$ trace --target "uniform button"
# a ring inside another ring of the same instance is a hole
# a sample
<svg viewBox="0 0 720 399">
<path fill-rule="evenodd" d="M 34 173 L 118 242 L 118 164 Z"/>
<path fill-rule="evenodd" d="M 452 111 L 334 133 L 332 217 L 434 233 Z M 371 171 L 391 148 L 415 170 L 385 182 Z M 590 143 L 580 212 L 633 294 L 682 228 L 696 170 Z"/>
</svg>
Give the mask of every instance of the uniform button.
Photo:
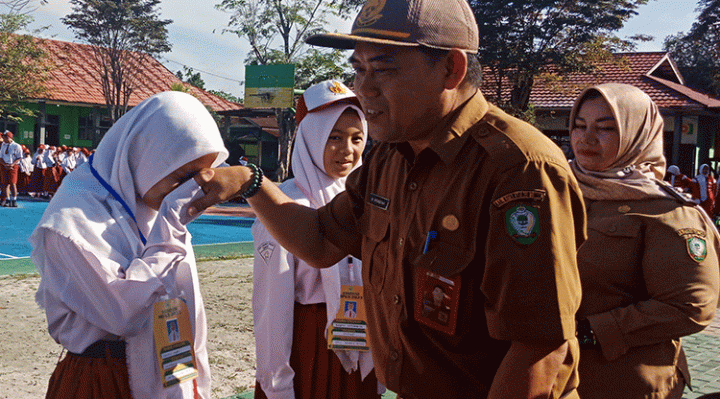
<svg viewBox="0 0 720 399">
<path fill-rule="evenodd" d="M 393 350 L 393 351 L 390 352 L 390 358 L 394 361 L 398 360 L 399 356 L 398 352 Z"/>
<path fill-rule="evenodd" d="M 402 246 L 404 241 L 403 242 L 403 238 L 400 238 L 399 241 L 399 246 Z"/>
<path fill-rule="evenodd" d="M 395 304 L 399 304 L 400 302 L 400 296 L 398 295 L 394 295 L 393 298 L 393 300 Z"/>
<path fill-rule="evenodd" d="M 613 225 L 609 227 L 609 232 L 615 232 L 617 229 L 618 228 L 614 225 Z"/>
<path fill-rule="evenodd" d="M 409 190 L 413 191 L 416 190 L 418 186 L 417 183 L 413 182 L 412 181 L 409 185 Z"/>
</svg>

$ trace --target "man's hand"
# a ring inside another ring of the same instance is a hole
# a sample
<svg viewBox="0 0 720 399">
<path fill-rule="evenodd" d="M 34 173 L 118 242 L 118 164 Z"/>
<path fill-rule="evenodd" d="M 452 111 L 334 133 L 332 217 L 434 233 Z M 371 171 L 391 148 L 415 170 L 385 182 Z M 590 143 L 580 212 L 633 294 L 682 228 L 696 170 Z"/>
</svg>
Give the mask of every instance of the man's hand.
<svg viewBox="0 0 720 399">
<path fill-rule="evenodd" d="M 253 177 L 253 172 L 249 167 L 236 166 L 211 169 L 204 169 L 198 172 L 194 177 L 196 181 L 202 188 L 206 195 L 190 204 L 188 212 L 191 216 L 198 212 L 202 212 L 207 208 L 218 203 L 226 201 L 235 197 L 246 189 Z"/>
</svg>

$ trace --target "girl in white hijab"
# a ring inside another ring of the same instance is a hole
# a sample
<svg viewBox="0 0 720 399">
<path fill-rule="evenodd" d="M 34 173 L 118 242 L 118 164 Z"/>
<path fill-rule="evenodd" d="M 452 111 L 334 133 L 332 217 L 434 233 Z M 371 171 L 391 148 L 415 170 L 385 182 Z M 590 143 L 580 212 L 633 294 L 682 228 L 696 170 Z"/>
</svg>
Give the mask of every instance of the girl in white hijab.
<svg viewBox="0 0 720 399">
<path fill-rule="evenodd" d="M 42 278 L 36 297 L 37 303 L 46 310 L 50 335 L 69 352 L 58 364 L 49 384 L 47 398 L 210 398 L 210 378 L 206 346 L 206 322 L 193 251 L 182 207 L 194 197 L 200 197 L 202 191 L 192 177 L 200 168 L 216 166 L 228 156 L 214 120 L 201 103 L 190 95 L 178 92 L 165 92 L 146 99 L 117 121 L 106 134 L 93 157 L 67 177 L 49 205 L 30 239 L 33 246 L 32 258 Z M 183 299 L 187 306 L 190 320 L 197 378 L 163 388 L 164 370 L 160 370 L 155 352 L 152 317 L 153 305 L 167 297 Z"/>
<path fill-rule="evenodd" d="M 588 88 L 576 100 L 570 118 L 571 142 L 576 157 L 572 162 L 572 168 L 581 188 L 587 209 L 588 237 L 578 251 L 577 258 L 582 287 L 582 301 L 578 313 L 577 333 L 581 349 L 578 394 L 584 399 L 681 398 L 686 385 L 690 386 L 690 375 L 679 337 L 699 332 L 712 321 L 718 298 L 718 254 L 720 243 L 717 231 L 703 210 L 679 194 L 663 181 L 666 163 L 663 154 L 663 121 L 658 108 L 648 95 L 633 86 L 609 83 Z"/>
<path fill-rule="evenodd" d="M 257 359 L 255 398 L 341 399 L 378 398 L 378 385 L 374 375 L 371 354 L 367 352 L 328 349 L 327 330 L 340 308 L 341 285 L 361 285 L 361 261 L 350 257 L 332 267 L 321 270 L 311 267 L 278 244 L 259 220 L 252 227 L 255 247 L 253 306 Z M 306 89 L 298 107 L 298 125 L 291 166 L 294 177 L 279 186 L 288 196 L 303 205 L 318 208 L 331 201 L 333 197 L 345 189 L 346 176 L 360 165 L 362 152 L 366 139 L 366 123 L 355 96 L 347 87 L 336 81 L 326 81 Z"/>
</svg>

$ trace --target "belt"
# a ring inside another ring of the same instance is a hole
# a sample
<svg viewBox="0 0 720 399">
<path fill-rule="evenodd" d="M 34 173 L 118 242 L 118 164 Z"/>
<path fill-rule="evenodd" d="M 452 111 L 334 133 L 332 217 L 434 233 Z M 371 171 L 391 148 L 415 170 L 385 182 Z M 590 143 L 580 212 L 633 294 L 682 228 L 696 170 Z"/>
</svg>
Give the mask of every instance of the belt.
<svg viewBox="0 0 720 399">
<path fill-rule="evenodd" d="M 108 357 L 118 359 L 126 359 L 126 343 L 123 341 L 108 341 L 100 340 L 95 342 L 88 347 L 80 354 L 72 353 L 76 356 L 90 358 L 104 358 Z"/>
</svg>

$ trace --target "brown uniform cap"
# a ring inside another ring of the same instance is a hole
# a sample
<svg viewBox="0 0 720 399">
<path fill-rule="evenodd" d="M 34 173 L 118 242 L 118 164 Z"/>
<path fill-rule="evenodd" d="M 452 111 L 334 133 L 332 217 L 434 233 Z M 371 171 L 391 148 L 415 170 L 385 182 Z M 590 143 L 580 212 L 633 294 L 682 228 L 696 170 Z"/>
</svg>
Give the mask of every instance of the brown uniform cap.
<svg viewBox="0 0 720 399">
<path fill-rule="evenodd" d="M 363 7 L 355 20 L 350 34 L 328 33 L 310 36 L 306 41 L 308 44 L 342 49 L 353 49 L 357 42 L 365 42 L 403 46 L 423 46 L 447 50 L 457 48 L 472 53 L 477 53 L 479 45 L 478 27 L 472 11 L 466 0 L 368 0 Z"/>
</svg>

